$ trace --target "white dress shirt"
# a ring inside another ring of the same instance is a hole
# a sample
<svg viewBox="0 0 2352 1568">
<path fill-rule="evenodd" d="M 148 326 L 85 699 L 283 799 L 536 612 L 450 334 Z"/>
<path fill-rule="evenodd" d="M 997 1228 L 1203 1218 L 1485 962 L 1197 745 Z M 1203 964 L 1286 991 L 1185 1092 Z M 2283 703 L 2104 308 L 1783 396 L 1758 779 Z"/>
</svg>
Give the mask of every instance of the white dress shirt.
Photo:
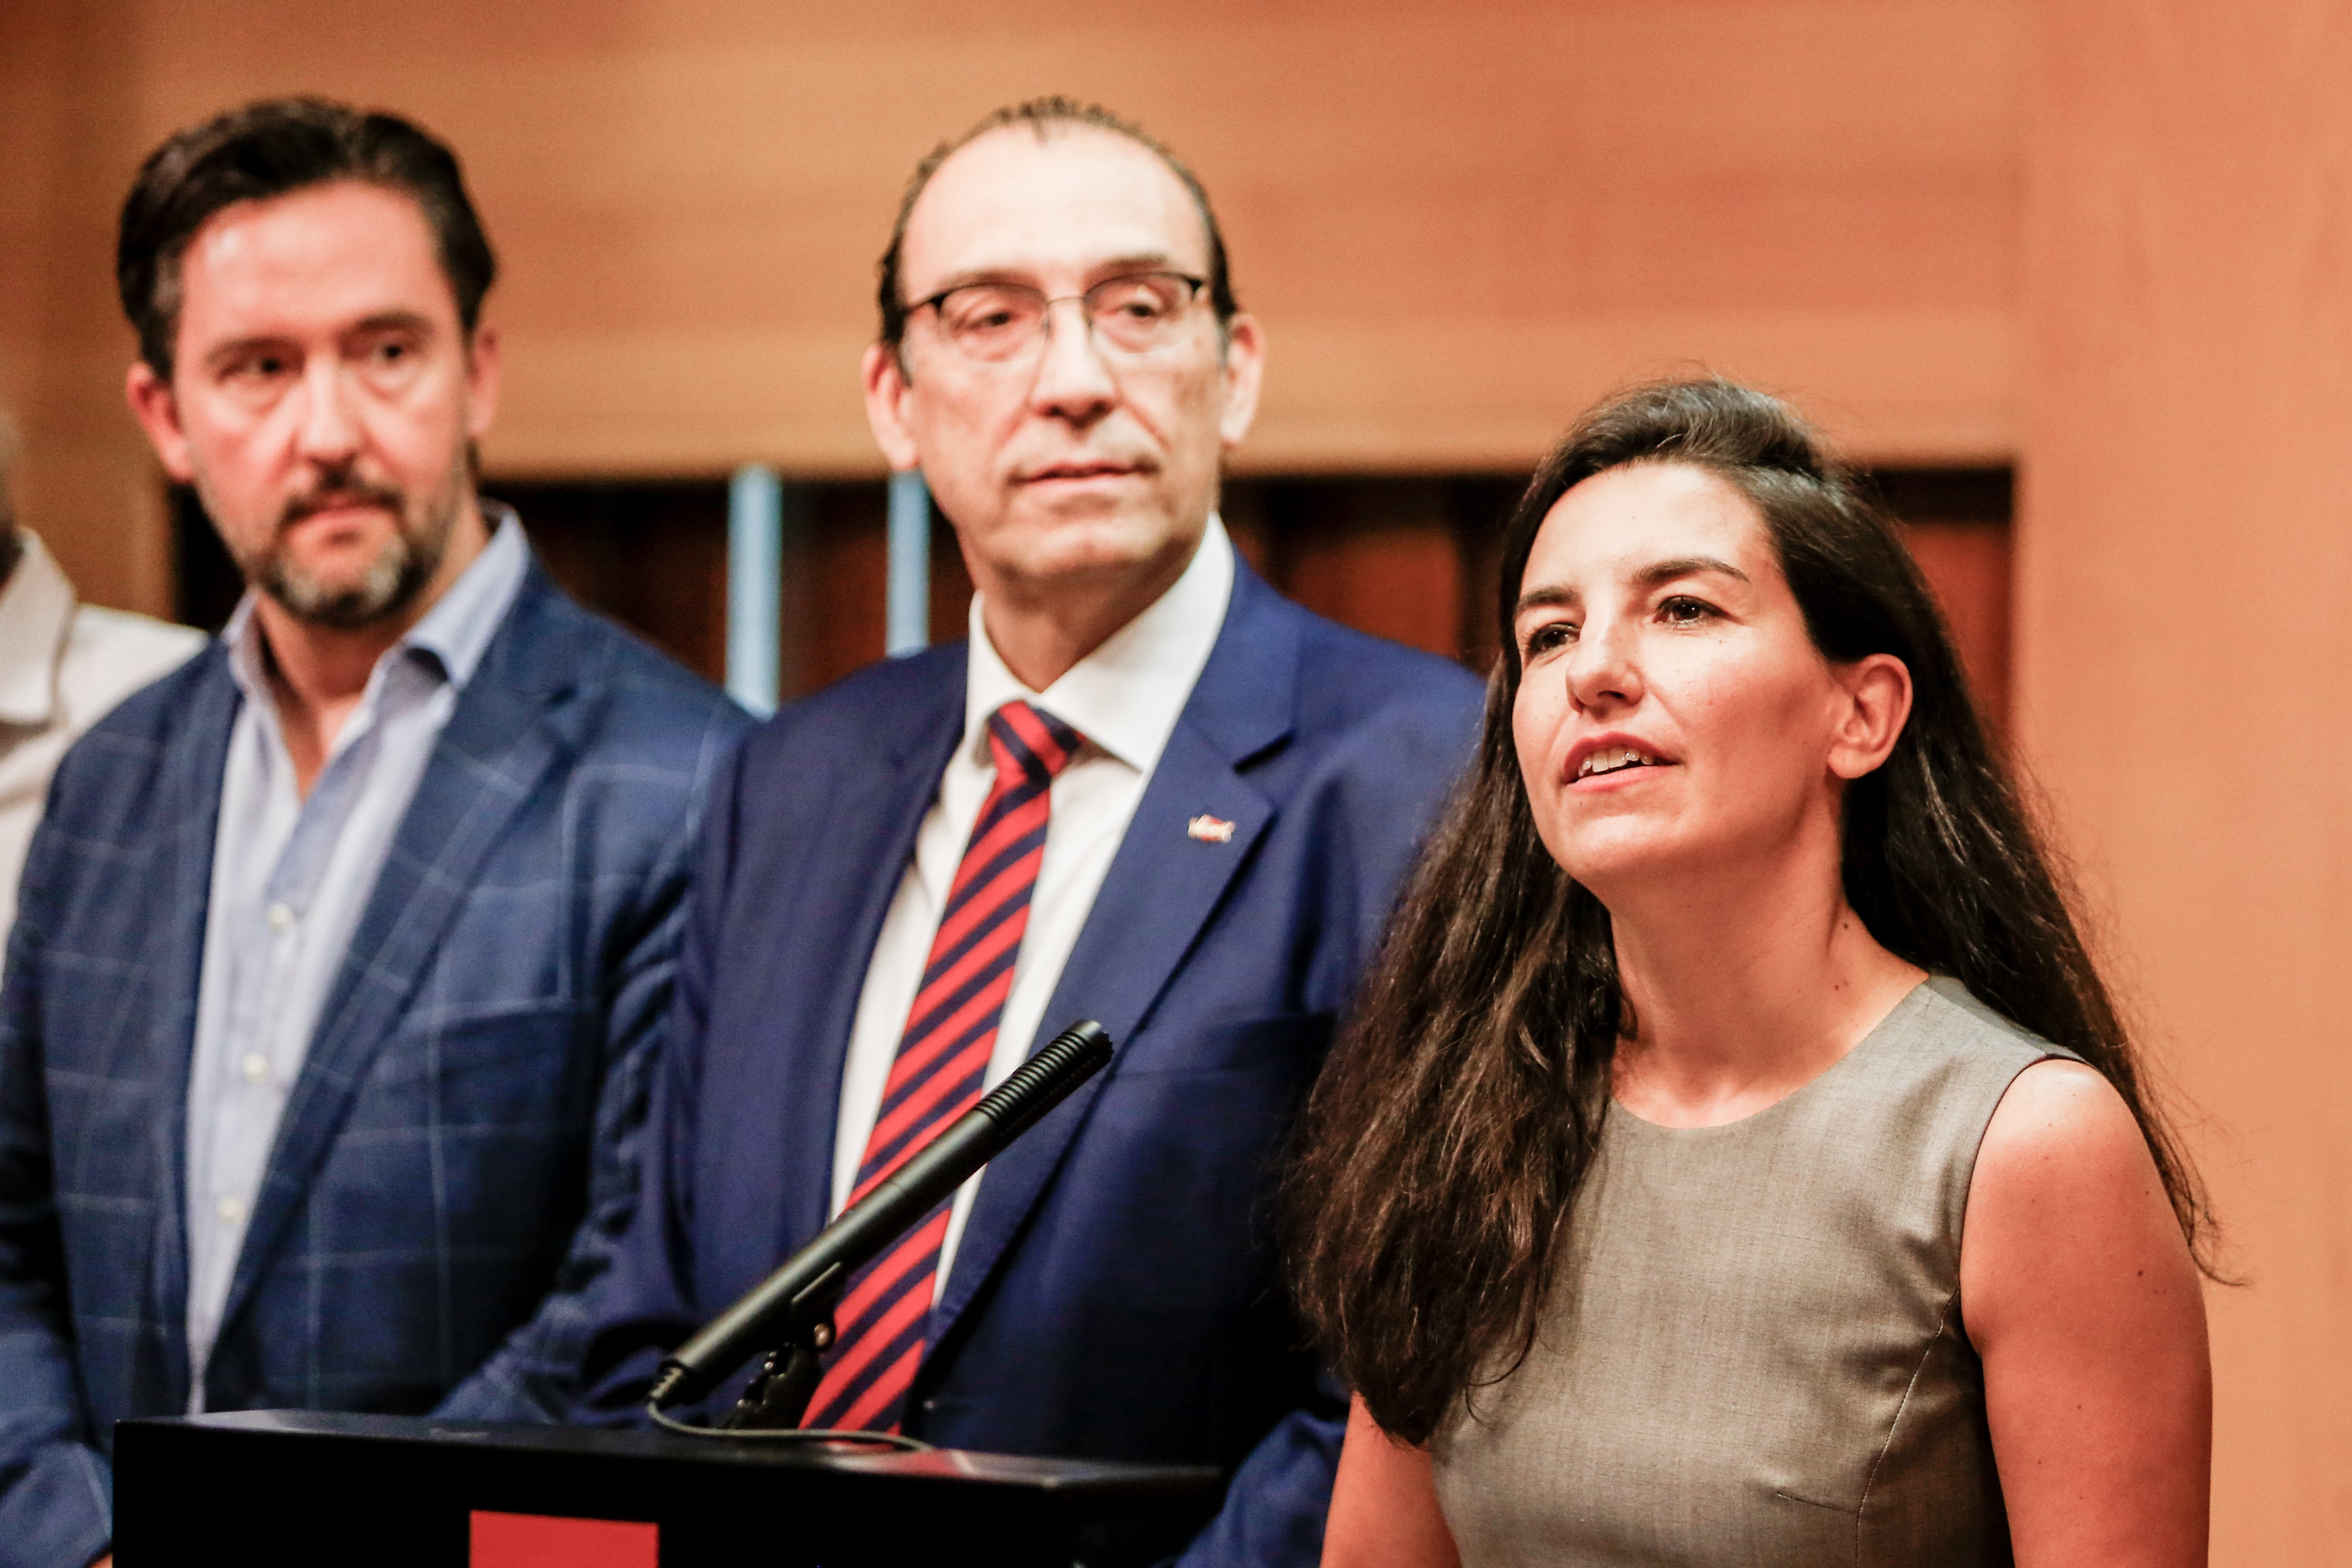
<svg viewBox="0 0 2352 1568">
<path fill-rule="evenodd" d="M 193 1375 L 191 1410 L 201 1412 L 205 1369 L 282 1114 L 358 922 L 440 735 L 523 580 L 530 557 L 520 526 L 508 510 L 484 504 L 497 528 L 487 549 L 373 669 L 358 706 L 341 727 L 307 799 L 299 795 L 265 661 L 268 656 L 249 591 L 223 632 L 243 700 L 230 737 L 215 840 L 188 1099 L 187 1183 L 189 1266 L 186 1325 Z"/>
<path fill-rule="evenodd" d="M 1143 791 L 1222 628 L 1234 580 L 1234 553 L 1220 519 L 1213 514 L 1191 564 L 1167 592 L 1043 692 L 1031 692 L 1007 669 L 988 638 L 978 595 L 971 606 L 965 725 L 874 948 L 852 1029 L 838 1112 L 830 1212 L 839 1213 L 852 1188 L 928 958 L 946 895 L 994 778 L 986 720 L 1003 703 L 1024 699 L 1077 730 L 1087 742 L 1052 784 L 1047 834 L 1025 929 L 985 1080 L 993 1087 L 1029 1057 L 1044 1023 L 1052 1033 L 1075 1020 L 1042 1017 Z M 982 1173 L 961 1187 L 954 1201 L 935 1279 L 935 1293 L 945 1282 Z"/>
<path fill-rule="evenodd" d="M 203 646 L 206 639 L 197 631 L 117 611 L 77 604 L 74 588 L 36 535 L 20 529 L 21 554 L 0 593 L 0 932 L 12 924 L 23 862 L 44 807 L 51 776 L 71 743 L 123 698 L 177 667 Z"/>
</svg>

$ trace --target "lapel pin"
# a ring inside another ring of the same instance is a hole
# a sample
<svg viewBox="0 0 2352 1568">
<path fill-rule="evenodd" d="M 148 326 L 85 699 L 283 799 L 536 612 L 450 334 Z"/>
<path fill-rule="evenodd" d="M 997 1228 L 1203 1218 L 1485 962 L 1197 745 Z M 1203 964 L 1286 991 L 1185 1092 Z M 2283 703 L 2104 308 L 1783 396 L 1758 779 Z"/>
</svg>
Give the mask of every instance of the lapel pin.
<svg viewBox="0 0 2352 1568">
<path fill-rule="evenodd" d="M 1232 840 L 1235 828 L 1235 822 L 1207 814 L 1202 814 L 1188 820 L 1187 831 L 1189 837 L 1198 841 L 1213 843 L 1226 843 Z"/>
</svg>

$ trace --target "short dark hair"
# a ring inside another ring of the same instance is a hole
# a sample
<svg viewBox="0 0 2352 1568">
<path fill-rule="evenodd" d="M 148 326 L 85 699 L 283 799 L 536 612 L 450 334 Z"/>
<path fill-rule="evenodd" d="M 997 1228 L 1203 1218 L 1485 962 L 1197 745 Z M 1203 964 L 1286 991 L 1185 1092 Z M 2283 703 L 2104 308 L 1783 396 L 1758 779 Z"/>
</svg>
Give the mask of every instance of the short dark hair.
<svg viewBox="0 0 2352 1568">
<path fill-rule="evenodd" d="M 210 216 L 238 202 L 267 199 L 335 181 L 360 181 L 415 199 L 435 238 L 439 263 L 452 287 L 461 325 L 470 335 L 498 270 L 495 256 L 465 187 L 458 160 L 448 147 L 404 118 L 309 96 L 259 100 L 173 134 L 144 161 L 121 211 L 116 261 L 118 290 L 146 363 L 168 382 L 181 306 L 179 266 L 188 245 Z"/>
<path fill-rule="evenodd" d="M 1239 309 L 1231 283 L 1227 254 L 1220 227 L 1204 188 L 1191 169 L 1167 146 L 1134 122 L 1100 106 L 1061 96 L 1047 96 L 997 109 L 958 136 L 940 144 L 919 163 L 901 197 L 889 243 L 880 261 L 877 297 L 880 312 L 880 341 L 895 348 L 901 341 L 908 316 L 908 302 L 901 296 L 900 261 L 908 220 L 918 199 L 942 164 L 958 151 L 988 133 L 1012 126 L 1029 126 L 1042 142 L 1053 129 L 1073 126 L 1101 130 L 1133 141 L 1157 156 L 1187 190 L 1205 227 L 1209 252 L 1207 285 L 1210 300 L 1221 325 L 1229 322 Z"/>
</svg>

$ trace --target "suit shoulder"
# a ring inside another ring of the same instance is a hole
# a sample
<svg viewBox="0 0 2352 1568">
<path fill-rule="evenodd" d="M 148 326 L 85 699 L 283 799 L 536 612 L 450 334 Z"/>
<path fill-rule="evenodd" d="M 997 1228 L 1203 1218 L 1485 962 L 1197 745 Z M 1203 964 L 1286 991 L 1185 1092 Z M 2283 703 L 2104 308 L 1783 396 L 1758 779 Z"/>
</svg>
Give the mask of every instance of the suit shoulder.
<svg viewBox="0 0 2352 1568">
<path fill-rule="evenodd" d="M 156 790 L 165 789 L 175 760 L 236 708 L 235 690 L 222 647 L 216 641 L 105 711 L 68 747 L 51 777 L 40 831 L 112 841 L 135 831 L 135 823 L 162 828 L 169 814 L 153 810 Z"/>
<path fill-rule="evenodd" d="M 1483 704 L 1484 683 L 1456 662 L 1349 628 L 1296 606 L 1288 606 L 1298 618 L 1301 705 L 1305 716 L 1338 726 L 1416 719 L 1453 729 L 1475 723 Z"/>
<path fill-rule="evenodd" d="M 609 707 L 633 729 L 693 735 L 717 732 L 730 738 L 750 728 L 755 721 L 717 685 L 610 618 L 582 605 L 559 591 L 551 594 L 546 611 L 556 631 L 577 649 L 583 665 L 600 670 Z"/>
<path fill-rule="evenodd" d="M 897 749 L 908 737 L 944 722 L 951 712 L 960 726 L 966 656 L 965 645 L 960 642 L 870 664 L 787 706 L 756 729 L 747 743 L 747 766 L 788 753 L 803 758 L 814 752 L 846 758 Z"/>
<path fill-rule="evenodd" d="M 168 745 L 189 711 L 193 698 L 215 682 L 229 682 L 226 649 L 215 640 L 205 640 L 200 633 L 191 633 L 197 642 L 154 678 L 134 689 L 96 720 L 68 756 L 89 749 L 96 755 L 119 754 L 127 749 Z"/>
<path fill-rule="evenodd" d="M 207 638 L 198 631 L 131 613 L 86 605 L 76 609 L 55 677 L 56 716 L 70 733 L 84 730 L 132 694 L 184 664 L 205 646 Z"/>
</svg>

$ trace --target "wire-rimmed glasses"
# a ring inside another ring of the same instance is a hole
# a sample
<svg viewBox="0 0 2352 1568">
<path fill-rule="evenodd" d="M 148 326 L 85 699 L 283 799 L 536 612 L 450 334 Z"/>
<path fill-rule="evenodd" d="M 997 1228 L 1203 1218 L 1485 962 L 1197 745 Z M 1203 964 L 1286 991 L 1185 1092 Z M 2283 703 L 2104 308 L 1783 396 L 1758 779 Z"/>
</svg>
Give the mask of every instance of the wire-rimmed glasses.
<svg viewBox="0 0 2352 1568">
<path fill-rule="evenodd" d="M 1023 358 L 1038 349 L 1048 332 L 1052 307 L 1067 299 L 1078 300 L 1089 331 L 1100 346 L 1128 355 L 1144 355 L 1172 343 L 1181 337 L 1186 311 L 1207 282 L 1204 278 L 1169 271 L 1148 271 L 1107 278 L 1078 296 L 1049 297 L 1034 287 L 1013 282 L 980 282 L 955 287 L 910 304 L 909 315 L 934 308 L 942 333 L 960 354 L 977 362 L 1002 363 Z"/>
</svg>

